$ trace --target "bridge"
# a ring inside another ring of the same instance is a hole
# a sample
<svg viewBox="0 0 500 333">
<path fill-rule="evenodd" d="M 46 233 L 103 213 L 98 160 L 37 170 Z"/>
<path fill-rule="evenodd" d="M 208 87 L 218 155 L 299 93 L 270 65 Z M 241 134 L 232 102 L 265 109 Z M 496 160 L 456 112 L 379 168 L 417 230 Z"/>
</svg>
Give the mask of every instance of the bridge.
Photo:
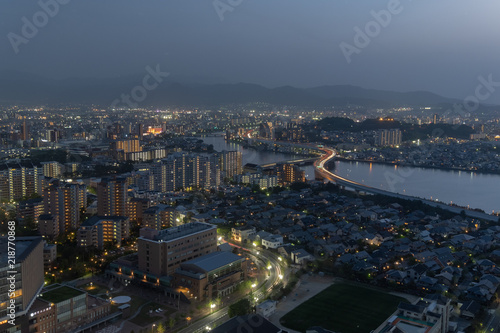
<svg viewBox="0 0 500 333">
<path fill-rule="evenodd" d="M 405 195 L 384 190 L 362 184 L 345 178 L 335 174 L 326 169 L 325 164 L 336 157 L 335 150 L 326 147 L 321 149 L 325 154 L 314 162 L 316 177 L 328 180 L 333 182 L 340 186 L 342 189 L 349 188 L 359 193 L 363 193 L 378 194 L 392 197 L 407 200 L 418 200 L 430 206 L 444 209 L 454 213 L 459 214 L 463 211 L 465 211 L 466 215 L 472 218 L 482 219 L 497 222 L 499 217 L 484 213 L 460 207 L 454 206 L 439 202 L 417 197 Z"/>
<path fill-rule="evenodd" d="M 271 169 L 275 167 L 279 164 L 292 164 L 301 166 L 314 163 L 318 158 L 319 157 L 313 157 L 311 158 L 307 158 L 303 159 L 293 160 L 281 162 L 277 162 L 273 163 L 259 165 L 263 169 Z"/>
</svg>

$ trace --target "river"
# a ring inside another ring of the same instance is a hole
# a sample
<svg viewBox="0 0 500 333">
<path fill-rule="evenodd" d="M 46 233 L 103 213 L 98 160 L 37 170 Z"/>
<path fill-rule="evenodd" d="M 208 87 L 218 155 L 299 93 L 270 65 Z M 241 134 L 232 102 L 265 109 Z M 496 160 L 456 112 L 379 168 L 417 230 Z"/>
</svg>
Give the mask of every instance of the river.
<svg viewBox="0 0 500 333">
<path fill-rule="evenodd" d="M 453 203 L 464 207 L 477 208 L 481 209 L 488 213 L 500 211 L 500 175 L 493 175 L 461 171 L 453 171 L 413 167 L 400 167 L 391 165 L 359 162 L 336 161 L 334 172 L 341 176 L 366 185 L 402 194 L 440 201 L 444 203 Z M 225 150 L 238 150 L 242 152 L 242 164 L 250 163 L 263 164 L 303 158 L 295 155 L 260 151 L 243 148 L 240 144 L 226 142 L 223 137 L 202 137 L 205 143 L 214 145 L 214 149 L 218 151 Z M 314 179 L 314 167 L 311 165 L 303 167 L 307 179 Z"/>
</svg>

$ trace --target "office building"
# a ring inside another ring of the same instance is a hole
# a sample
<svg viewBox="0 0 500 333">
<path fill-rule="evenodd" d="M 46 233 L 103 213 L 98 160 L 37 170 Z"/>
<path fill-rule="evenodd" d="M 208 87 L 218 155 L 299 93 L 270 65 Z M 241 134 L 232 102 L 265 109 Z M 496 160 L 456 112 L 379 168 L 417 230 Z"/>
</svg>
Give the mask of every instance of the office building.
<svg viewBox="0 0 500 333">
<path fill-rule="evenodd" d="M 117 246 L 121 246 L 121 242 L 130 236 L 130 223 L 128 217 L 120 216 L 92 216 L 81 224 L 77 232 L 77 242 L 78 246 L 87 247 L 95 247 L 102 250 L 106 244 L 117 244 Z"/>
<path fill-rule="evenodd" d="M 182 263 L 175 271 L 174 278 L 176 287 L 187 288 L 192 295 L 198 300 L 202 301 L 226 296 L 232 293 L 239 284 L 247 278 L 247 263 L 246 259 L 231 252 L 214 252 Z"/>
<path fill-rule="evenodd" d="M 92 331 L 101 325 L 117 319 L 122 315 L 119 311 L 113 312 L 112 304 L 107 300 L 89 295 L 82 290 L 66 285 L 53 284 L 45 288 L 37 299 L 29 313 L 29 332 L 45 332 L 49 333 L 66 332 L 77 332 Z"/>
<path fill-rule="evenodd" d="M 16 237 L 15 244 L 15 264 L 11 267 L 8 261 L 8 251 L 4 250 L 8 248 L 8 241 L 7 237 L 0 237 L 0 270 L 0 333 L 8 329 L 14 332 L 28 332 L 27 321 L 21 319 L 30 309 L 34 302 L 44 283 L 43 248 L 43 242 L 41 237 Z M 15 285 L 14 297 L 9 297 L 12 280 Z M 11 319 L 10 314 L 15 315 L 15 326 L 13 326 L 6 321 Z M 14 274 L 14 280 L 7 279 Z"/>
<path fill-rule="evenodd" d="M 158 231 L 147 228 L 141 230 L 141 235 L 138 239 L 138 264 L 141 271 L 157 276 L 172 276 L 181 263 L 198 257 L 207 254 L 217 251 L 217 229 L 215 225 L 199 222 L 194 222 Z"/>
</svg>

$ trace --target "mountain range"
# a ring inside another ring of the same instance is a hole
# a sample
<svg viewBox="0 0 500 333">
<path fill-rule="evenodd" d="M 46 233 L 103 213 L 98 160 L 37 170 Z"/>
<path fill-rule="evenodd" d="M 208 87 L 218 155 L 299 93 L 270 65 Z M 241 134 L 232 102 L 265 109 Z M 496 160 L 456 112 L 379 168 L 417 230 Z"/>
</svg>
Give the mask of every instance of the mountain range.
<svg viewBox="0 0 500 333">
<path fill-rule="evenodd" d="M 209 107 L 233 104 L 266 103 L 276 106 L 320 107 L 354 105 L 369 107 L 412 106 L 433 106 L 460 102 L 459 100 L 445 97 L 427 91 L 401 92 L 367 89 L 355 86 L 343 85 L 322 86 L 311 88 L 297 88 L 289 86 L 274 88 L 267 88 L 261 85 L 245 83 L 228 83 L 220 84 L 198 83 L 168 77 L 156 88 L 147 92 L 147 97 L 138 106 L 174 106 Z M 109 105 L 123 94 L 130 94 L 134 87 L 141 86 L 144 76 L 136 75 L 105 79 L 79 78 L 56 80 L 19 72 L 9 71 L 2 71 L 0 75 L 0 103 L 24 103 L 47 104 L 74 103 L 96 104 L 105 107 Z"/>
</svg>

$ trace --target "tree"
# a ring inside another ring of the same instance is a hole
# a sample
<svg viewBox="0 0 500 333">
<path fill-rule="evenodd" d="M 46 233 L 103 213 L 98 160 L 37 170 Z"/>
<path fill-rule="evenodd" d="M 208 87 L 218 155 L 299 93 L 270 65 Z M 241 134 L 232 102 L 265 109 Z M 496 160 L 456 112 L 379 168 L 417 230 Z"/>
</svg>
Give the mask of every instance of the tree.
<svg viewBox="0 0 500 333">
<path fill-rule="evenodd" d="M 245 298 L 229 306 L 228 312 L 228 316 L 231 318 L 235 316 L 239 316 L 249 314 L 251 310 L 251 306 L 250 301 L 246 298 Z"/>
<path fill-rule="evenodd" d="M 163 324 L 163 323 L 160 322 L 156 328 L 156 332 L 161 333 L 165 333 L 166 330 Z"/>
<path fill-rule="evenodd" d="M 166 323 L 169 329 L 171 329 L 175 326 L 176 320 L 174 318 L 170 317 Z"/>
</svg>

